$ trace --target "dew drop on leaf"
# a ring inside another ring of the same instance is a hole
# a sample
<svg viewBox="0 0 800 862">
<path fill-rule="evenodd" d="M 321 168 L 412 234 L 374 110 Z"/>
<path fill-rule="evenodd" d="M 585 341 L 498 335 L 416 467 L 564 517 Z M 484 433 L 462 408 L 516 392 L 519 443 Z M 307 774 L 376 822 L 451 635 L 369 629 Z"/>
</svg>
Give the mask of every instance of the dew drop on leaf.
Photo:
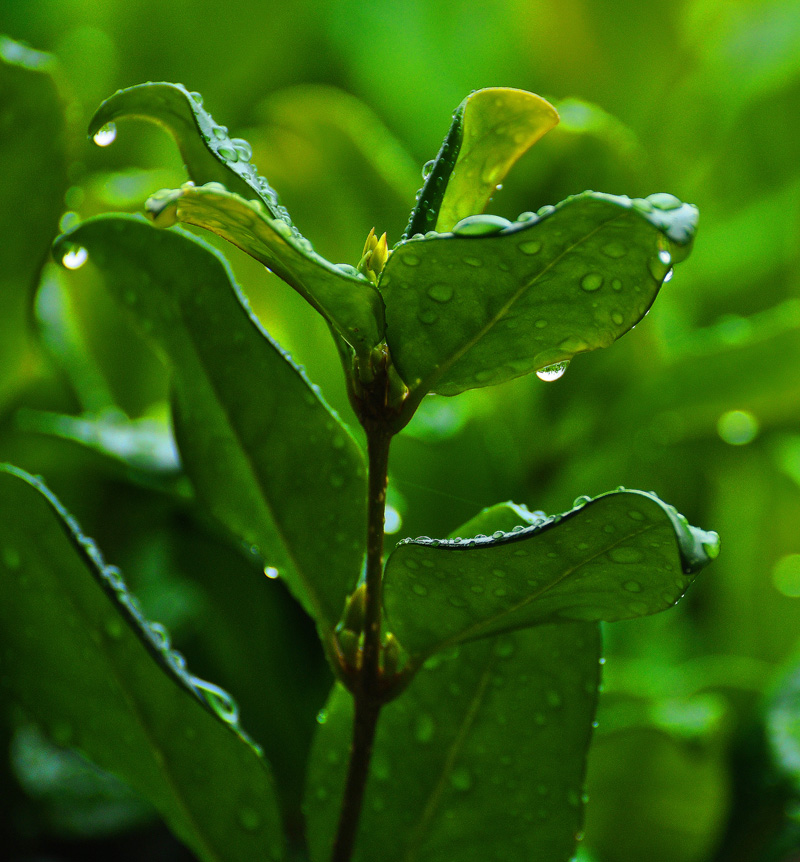
<svg viewBox="0 0 800 862">
<path fill-rule="evenodd" d="M 70 250 L 65 253 L 62 258 L 62 263 L 65 268 L 72 270 L 76 270 L 83 266 L 88 259 L 88 251 L 82 247 L 78 247 Z"/>
<path fill-rule="evenodd" d="M 432 739 L 435 732 L 435 723 L 432 717 L 427 713 L 421 713 L 415 718 L 414 733 L 415 739 L 422 744 L 428 744 Z"/>
<path fill-rule="evenodd" d="M 429 297 L 437 302 L 444 303 L 448 302 L 453 297 L 453 290 L 451 285 L 442 283 L 437 283 L 428 288 L 427 293 Z"/>
<path fill-rule="evenodd" d="M 116 137 L 117 131 L 116 126 L 113 122 L 105 125 L 96 132 L 93 137 L 93 142 L 100 147 L 106 147 L 113 143 Z"/>
<path fill-rule="evenodd" d="M 219 155 L 229 162 L 237 162 L 239 159 L 239 154 L 233 146 L 224 145 L 219 147 L 217 151 Z"/>
<path fill-rule="evenodd" d="M 583 290 L 590 292 L 598 290 L 603 285 L 603 277 L 598 273 L 593 272 L 585 275 L 581 280 L 580 284 Z"/>
<path fill-rule="evenodd" d="M 565 372 L 569 364 L 568 360 L 544 367 L 536 372 L 536 376 L 541 380 L 547 382 L 551 382 L 559 379 Z"/>
<path fill-rule="evenodd" d="M 279 572 L 277 568 L 271 566 L 267 566 L 264 570 L 265 576 L 270 579 L 277 579 L 279 576 Z"/>
<path fill-rule="evenodd" d="M 428 161 L 423 165 L 422 170 L 422 176 L 423 180 L 427 180 L 431 173 L 435 165 L 435 159 L 433 159 Z"/>
<path fill-rule="evenodd" d="M 529 240 L 518 244 L 518 248 L 523 254 L 532 255 L 538 254 L 542 247 L 542 243 L 537 240 Z"/>
</svg>

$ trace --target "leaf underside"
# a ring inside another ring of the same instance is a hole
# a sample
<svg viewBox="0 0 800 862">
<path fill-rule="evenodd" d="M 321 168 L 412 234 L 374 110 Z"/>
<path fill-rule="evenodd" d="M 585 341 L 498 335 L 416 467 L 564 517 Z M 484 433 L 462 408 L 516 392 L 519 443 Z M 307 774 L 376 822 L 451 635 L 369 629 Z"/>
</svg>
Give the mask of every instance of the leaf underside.
<svg viewBox="0 0 800 862">
<path fill-rule="evenodd" d="M 270 218 L 261 205 L 219 188 L 205 186 L 158 193 L 147 202 L 148 213 L 158 225 L 168 225 L 177 221 L 208 229 L 235 245 L 263 264 L 296 290 L 328 320 L 357 353 L 364 353 L 381 341 L 384 333 L 384 311 L 380 293 L 362 275 L 346 273 L 314 252 L 309 242 L 290 232 L 283 221 Z"/>
<path fill-rule="evenodd" d="M 384 599 L 390 628 L 417 662 L 432 652 L 462 642 L 516 629 L 563 620 L 614 621 L 656 613 L 677 603 L 699 570 L 718 554 L 718 536 L 689 526 L 686 520 L 654 495 L 636 491 L 616 491 L 582 503 L 567 513 L 507 532 L 460 541 L 410 540 L 397 546 L 387 561 Z"/>
<path fill-rule="evenodd" d="M 593 623 L 567 623 L 497 636 L 449 650 L 428 660 L 402 695 L 386 706 L 381 714 L 356 856 L 362 862 L 436 862 L 532 859 L 565 862 L 574 853 L 575 837 L 580 828 L 584 769 L 598 692 L 600 645 L 598 626 Z M 337 817 L 352 724 L 352 697 L 339 686 L 332 692 L 313 750 L 305 806 L 313 862 L 327 862 Z M 519 512 L 507 503 L 482 512 L 460 532 L 511 530 L 519 520 Z"/>
<path fill-rule="evenodd" d="M 56 240 L 55 253 L 59 256 L 74 245 L 85 247 L 105 277 L 107 289 L 131 316 L 133 324 L 168 362 L 172 372 L 173 423 L 183 464 L 203 505 L 268 565 L 277 568 L 296 597 L 323 629 L 335 624 L 362 568 L 366 489 L 363 456 L 349 432 L 251 314 L 223 259 L 203 242 L 176 231 L 158 230 L 139 217 L 110 216 L 90 219 Z"/>
<path fill-rule="evenodd" d="M 10 466 L 1 466 L 0 475 L 0 678 L 7 687 L 2 700 L 19 705 L 27 715 L 41 723 L 55 743 L 76 747 L 99 766 L 116 774 L 154 804 L 173 830 L 204 862 L 247 862 L 256 858 L 281 859 L 283 854 L 278 806 L 268 765 L 238 729 L 230 712 L 226 721 L 200 699 L 204 690 L 230 710 L 226 693 L 188 674 L 180 656 L 171 650 L 163 629 L 151 629 L 122 583 L 118 571 L 105 565 L 93 542 L 85 538 L 55 498 L 38 480 Z"/>
<path fill-rule="evenodd" d="M 386 303 L 387 338 L 397 370 L 418 398 L 429 391 L 451 396 L 472 388 L 492 385 L 573 358 L 576 354 L 607 346 L 633 327 L 647 313 L 672 265 L 688 255 L 697 219 L 697 209 L 668 195 L 654 195 L 649 199 L 637 200 L 586 191 L 521 222 L 488 226 L 489 235 L 443 234 L 405 242 L 394 249 L 378 283 Z"/>
</svg>

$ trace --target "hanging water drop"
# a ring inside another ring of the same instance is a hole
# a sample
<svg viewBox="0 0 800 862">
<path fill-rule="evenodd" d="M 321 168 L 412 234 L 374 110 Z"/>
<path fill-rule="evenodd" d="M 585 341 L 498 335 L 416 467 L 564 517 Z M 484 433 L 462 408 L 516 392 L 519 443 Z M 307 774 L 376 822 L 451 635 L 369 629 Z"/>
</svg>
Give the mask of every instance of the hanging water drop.
<svg viewBox="0 0 800 862">
<path fill-rule="evenodd" d="M 223 689 L 207 681 L 191 676 L 190 680 L 191 686 L 198 691 L 217 716 L 229 724 L 236 724 L 239 716 L 238 706 L 230 694 Z"/>
<path fill-rule="evenodd" d="M 83 266 L 88 259 L 88 251 L 82 247 L 76 247 L 65 253 L 62 258 L 62 263 L 65 268 L 72 270 L 76 270 Z"/>
<path fill-rule="evenodd" d="M 233 138 L 231 141 L 240 158 L 245 161 L 249 160 L 253 155 L 252 147 L 247 140 L 240 138 Z"/>
<path fill-rule="evenodd" d="M 203 103 L 203 99 L 202 95 L 198 92 L 190 92 L 189 96 L 190 95 L 193 100 L 198 106 L 202 107 Z"/>
<path fill-rule="evenodd" d="M 101 127 L 93 136 L 93 142 L 100 147 L 106 147 L 113 143 L 116 137 L 117 132 L 116 125 L 112 122 L 110 122 Z"/>
<path fill-rule="evenodd" d="M 267 566 L 264 570 L 265 576 L 270 579 L 277 579 L 279 576 L 279 572 L 277 568 L 271 566 Z"/>
<path fill-rule="evenodd" d="M 568 360 L 550 365 L 538 370 L 536 374 L 539 379 L 545 382 L 552 382 L 562 377 L 566 370 L 569 364 L 569 360 Z"/>
<path fill-rule="evenodd" d="M 423 180 L 427 180 L 432 172 L 437 160 L 433 159 L 428 161 L 423 165 L 422 170 L 422 176 Z"/>
</svg>

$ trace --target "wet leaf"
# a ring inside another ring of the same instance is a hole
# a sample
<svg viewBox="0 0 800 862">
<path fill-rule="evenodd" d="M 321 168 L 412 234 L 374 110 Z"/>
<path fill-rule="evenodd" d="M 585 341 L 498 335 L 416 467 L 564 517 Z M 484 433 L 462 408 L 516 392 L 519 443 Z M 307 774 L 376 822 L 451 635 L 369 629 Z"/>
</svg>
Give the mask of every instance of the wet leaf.
<svg viewBox="0 0 800 862">
<path fill-rule="evenodd" d="M 684 518 L 654 495 L 638 491 L 616 491 L 579 503 L 571 511 L 509 532 L 463 540 L 411 539 L 397 546 L 387 561 L 384 598 L 390 628 L 417 662 L 438 649 L 493 634 L 560 620 L 614 621 L 653 614 L 677 603 L 696 575 L 718 552 L 718 535 L 690 527 Z"/>
<path fill-rule="evenodd" d="M 362 454 L 346 428 L 251 314 L 224 261 L 204 243 L 178 232 L 156 230 L 138 217 L 112 216 L 90 219 L 56 241 L 55 254 L 60 257 L 69 248 L 84 247 L 106 277 L 108 290 L 131 315 L 138 329 L 168 361 L 173 373 L 173 422 L 183 465 L 200 499 L 210 512 L 269 566 L 276 569 L 323 630 L 337 620 L 361 569 L 365 512 L 365 471 Z"/>
<path fill-rule="evenodd" d="M 385 707 L 381 715 L 355 859 L 412 862 L 527 859 L 566 860 L 573 854 L 582 814 L 582 785 L 599 680 L 600 638 L 596 623 L 569 623 L 498 636 L 441 653 L 427 661 L 404 693 Z M 352 725 L 352 697 L 338 686 L 331 696 L 313 751 L 305 806 L 313 862 L 327 862 L 337 816 Z M 484 511 L 460 531 L 510 529 L 527 515 L 508 503 Z"/>
<path fill-rule="evenodd" d="M 281 219 L 290 227 L 291 220 L 286 210 L 279 203 L 277 194 L 249 161 L 249 145 L 240 139 L 230 138 L 226 127 L 220 126 L 202 106 L 200 94 L 190 92 L 180 84 L 150 82 L 120 90 L 101 104 L 90 122 L 89 133 L 95 140 L 106 131 L 112 136 L 117 131 L 113 124 L 120 118 L 140 119 L 155 123 L 170 133 L 177 144 L 191 180 L 198 184 L 217 182 L 248 199 L 255 196 L 262 201 L 272 218 Z M 295 235 L 299 235 L 294 227 L 289 228 Z"/>
<path fill-rule="evenodd" d="M 271 218 L 259 202 L 248 201 L 217 186 L 162 191 L 147 201 L 148 214 L 159 226 L 169 226 L 177 221 L 208 229 L 232 243 L 262 263 L 296 290 L 319 312 L 328 320 L 357 353 L 365 353 L 382 339 L 384 330 L 384 311 L 381 296 L 374 286 L 351 267 L 346 272 L 315 253 L 308 241 L 292 232 L 283 220 Z"/>
<path fill-rule="evenodd" d="M 411 405 L 429 391 L 451 396 L 472 388 L 492 385 L 572 359 L 576 354 L 605 347 L 629 330 L 647 313 L 672 265 L 688 255 L 697 221 L 697 209 L 668 195 L 653 195 L 642 201 L 587 191 L 514 224 L 494 216 L 474 216 L 456 225 L 454 233 L 405 242 L 393 250 L 379 284 L 386 303 L 388 342 L 399 373 L 413 391 Z"/>
<path fill-rule="evenodd" d="M 113 772 L 154 804 L 176 835 L 205 862 L 245 862 L 254 858 L 282 859 L 280 817 L 269 767 L 238 726 L 237 708 L 226 692 L 189 674 L 180 655 L 172 651 L 164 628 L 146 622 L 116 569 L 106 565 L 95 545 L 84 536 L 57 500 L 36 478 L 5 464 L 0 470 L 0 668 L 7 690 L 3 700 L 15 702 L 46 729 L 48 736 L 59 745 L 75 747 L 101 767 Z"/>
<path fill-rule="evenodd" d="M 0 405 L 19 385 L 32 376 L 36 368 L 35 354 L 29 333 L 33 295 L 64 205 L 64 195 L 67 188 L 65 125 L 61 101 L 55 79 L 56 63 L 54 57 L 29 48 L 0 35 L 0 103 L 3 107 L 0 122 L 0 162 L 2 169 L 0 188 L 0 225 L 4 236 L 14 238 L 0 246 Z"/>
<path fill-rule="evenodd" d="M 454 113 L 451 127 L 429 172 L 406 231 L 406 237 L 431 230 L 448 231 L 461 219 L 482 212 L 499 184 L 517 160 L 546 133 L 558 123 L 559 118 L 555 108 L 539 96 L 522 90 L 507 88 L 487 88 L 476 91 L 462 101 Z"/>
</svg>

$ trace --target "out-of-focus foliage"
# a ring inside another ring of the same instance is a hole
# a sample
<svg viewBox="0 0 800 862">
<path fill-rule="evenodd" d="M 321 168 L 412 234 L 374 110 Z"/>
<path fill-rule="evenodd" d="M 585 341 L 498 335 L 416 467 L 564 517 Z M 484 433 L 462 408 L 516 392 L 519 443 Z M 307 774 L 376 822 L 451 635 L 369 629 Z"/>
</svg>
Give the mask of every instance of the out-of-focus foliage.
<svg viewBox="0 0 800 862">
<path fill-rule="evenodd" d="M 267 748 L 271 736 L 292 740 L 277 772 L 298 777 L 314 731 L 305 718 L 321 707 L 328 682 L 313 633 L 279 585 L 265 580 L 251 555 L 238 556 L 215 527 L 197 516 L 163 421 L 167 383 L 161 361 L 129 327 L 102 287 L 101 272 L 85 267 L 69 281 L 43 262 L 60 213 L 138 212 L 155 188 L 177 188 L 185 177 L 171 142 L 159 129 L 131 123 L 113 146 L 99 151 L 84 136 L 96 105 L 116 89 L 145 80 L 180 81 L 203 97 L 216 119 L 253 144 L 254 159 L 320 254 L 355 265 L 371 226 L 395 243 L 405 228 L 422 164 L 437 153 L 448 114 L 472 88 L 502 85 L 540 92 L 558 107 L 563 122 L 518 163 L 488 209 L 509 219 L 590 187 L 637 197 L 668 190 L 700 207 L 701 221 L 692 256 L 663 289 L 653 312 L 612 348 L 576 358 L 561 381 L 546 384 L 532 377 L 450 399 L 431 395 L 395 445 L 389 500 L 394 536 L 445 535 L 484 506 L 511 498 L 548 512 L 566 511 L 576 493 L 598 494 L 618 485 L 652 489 L 696 523 L 714 525 L 726 551 L 670 615 L 616 624 L 606 630 L 606 680 L 589 767 L 585 855 L 597 862 L 636 862 L 643 858 L 687 862 L 789 862 L 798 843 L 796 747 L 797 707 L 791 683 L 800 627 L 800 7 L 798 0 L 689 0 L 685 3 L 584 0 L 461 4 L 415 0 L 366 8 L 357 2 L 238 3 L 236 16 L 219 3 L 3 2 L 0 31 L 53 54 L 57 65 L 25 70 L 3 50 L 1 81 L 3 266 L 0 281 L 0 458 L 42 475 L 126 574 L 149 616 L 169 625 L 193 668 L 230 689 L 241 703 L 243 726 Z M 30 716 L 15 708 L 3 712 L 0 736 L 12 754 L 0 773 L 0 833 L 13 835 L 22 853 L 86 859 L 88 842 L 107 841 L 150 816 L 114 785 L 95 790 L 126 815 L 112 816 L 98 805 L 88 819 L 71 773 L 30 725 Z M 302 300 L 243 254 L 227 250 L 238 280 L 267 330 L 289 349 L 344 417 L 351 415 L 326 326 Z M 249 665 L 275 634 L 253 610 L 258 605 L 295 638 L 284 668 Z M 244 612 L 213 576 L 217 570 L 260 578 Z M 30 782 L 32 758 L 53 779 L 44 795 Z M 23 109 L 15 102 L 19 76 L 33 81 Z M 259 685 L 286 693 L 265 711 Z M 292 673 L 311 680 L 300 710 Z M 58 843 L 65 832 L 83 835 L 78 852 Z M 140 846 L 164 837 L 138 828 Z M 38 99 L 64 112 L 36 110 Z"/>
</svg>

